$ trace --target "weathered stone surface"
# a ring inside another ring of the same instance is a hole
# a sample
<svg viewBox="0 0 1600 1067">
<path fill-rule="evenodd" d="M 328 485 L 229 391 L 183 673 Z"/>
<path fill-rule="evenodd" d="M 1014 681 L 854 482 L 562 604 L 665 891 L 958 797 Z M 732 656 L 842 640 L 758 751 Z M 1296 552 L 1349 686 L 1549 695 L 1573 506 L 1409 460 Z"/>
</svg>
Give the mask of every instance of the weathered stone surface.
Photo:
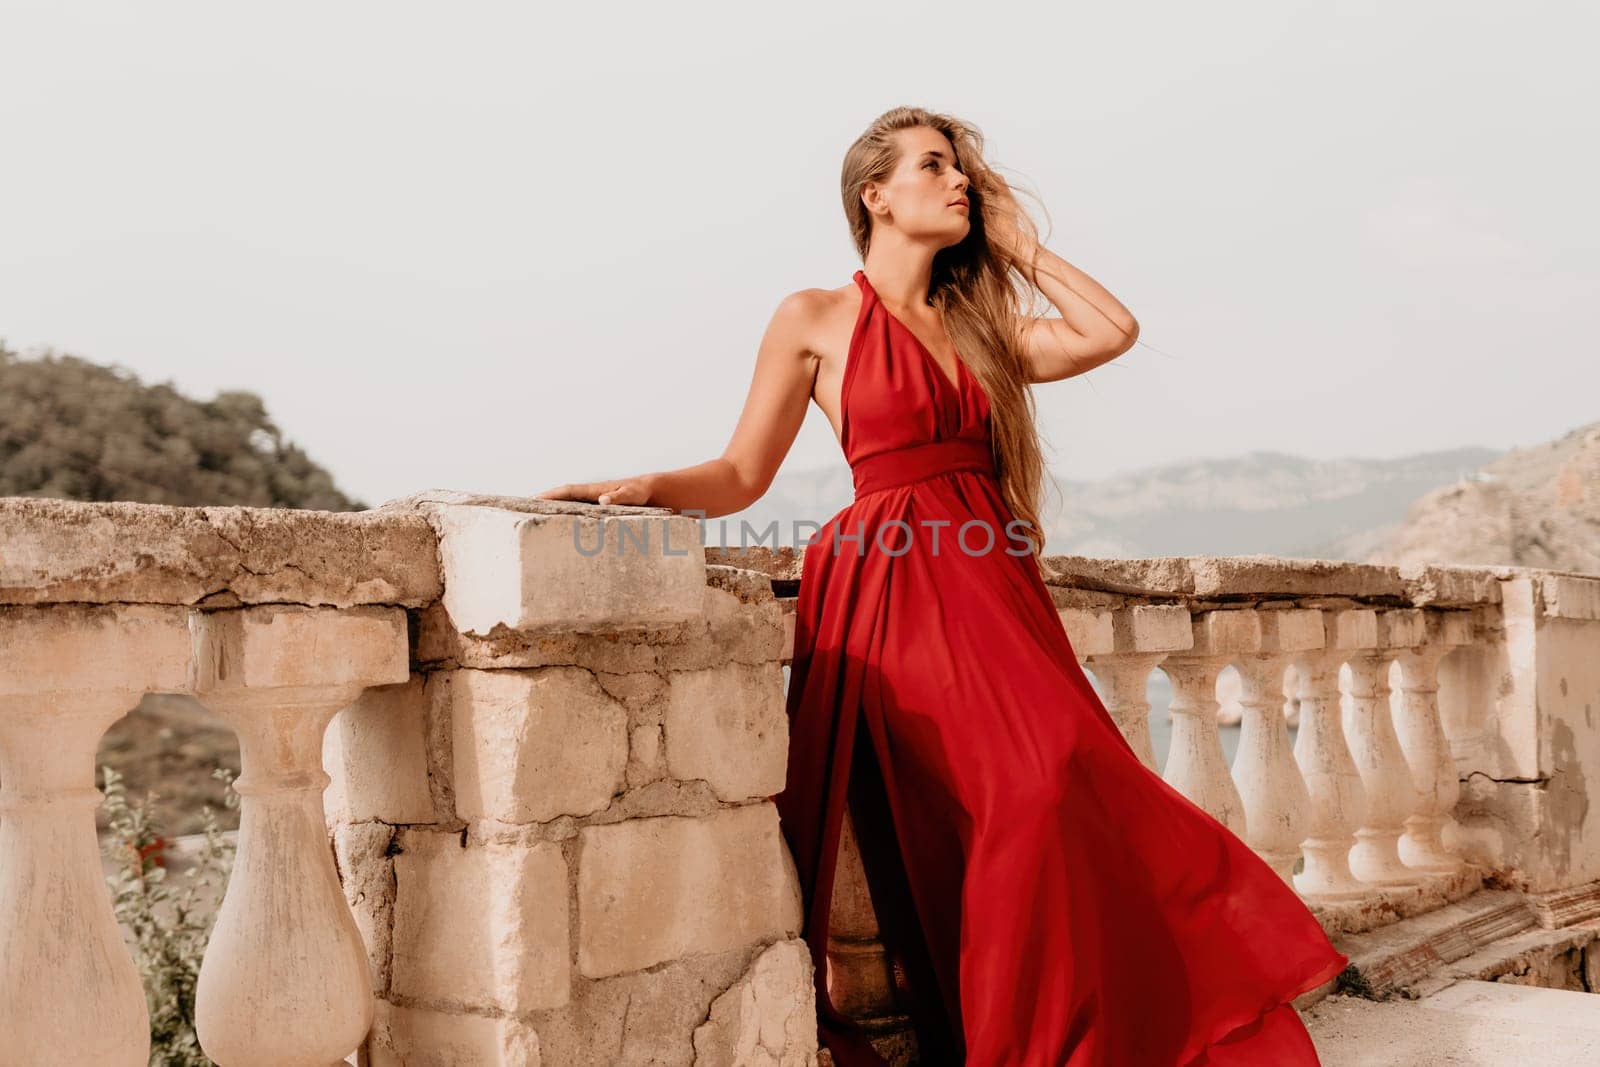
<svg viewBox="0 0 1600 1067">
<path fill-rule="evenodd" d="M 1463 980 L 1485 980 L 1517 985 L 1589 993 L 1584 972 L 1586 956 L 1600 949 L 1600 923 L 1590 921 L 1561 929 L 1549 930 L 1534 928 L 1506 937 L 1449 964 L 1432 984 L 1425 984 L 1420 991 L 1426 994 Z M 1600 1002 L 1594 1002 L 1593 1008 L 1600 1013 Z"/>
<path fill-rule="evenodd" d="M 657 630 L 609 633 L 583 633 L 552 631 L 530 633 L 499 626 L 486 635 L 460 633 L 442 604 L 434 604 L 418 613 L 417 663 L 431 669 L 465 668 L 484 669 L 512 669 L 574 664 L 596 671 L 619 673 L 647 672 L 657 669 L 657 643 L 670 638 L 673 631 Z M 702 622 L 681 623 L 675 630 L 684 632 Z"/>
<path fill-rule="evenodd" d="M 679 780 L 704 779 L 724 801 L 736 802 L 773 796 L 784 788 L 788 739 L 788 726 L 781 672 L 775 664 L 757 667 L 733 662 L 713 669 L 671 672 L 663 722 L 667 774 Z"/>
<path fill-rule="evenodd" d="M 402 1007 L 381 1000 L 377 1002 L 374 1027 L 367 1044 L 364 1067 L 542 1067 L 539 1038 L 531 1026 L 514 1019 L 435 1011 L 414 1007 Z"/>
<path fill-rule="evenodd" d="M 413 998 L 429 1006 L 521 1013 L 566 1003 L 570 995 L 567 867 L 559 847 L 551 844 L 523 847 L 496 844 L 461 848 L 457 835 L 411 833 L 405 837 L 405 851 L 394 857 L 396 892 L 391 989 L 397 997 Z"/>
<path fill-rule="evenodd" d="M 1110 560 L 1073 555 L 1051 555 L 1042 559 L 1047 585 L 1089 589 L 1126 595 L 1183 597 L 1193 592 L 1193 579 L 1187 557 L 1160 557 L 1126 560 Z"/>
<path fill-rule="evenodd" d="M 609 632 L 521 631 L 498 625 L 487 634 L 461 633 L 441 603 L 419 613 L 416 661 L 431 668 L 508 669 L 575 664 L 599 672 L 621 674 L 704 668 L 728 662 L 763 663 L 783 658 L 792 644 L 792 604 L 771 599 L 751 603 L 709 583 L 702 591 L 701 612 L 667 626 Z"/>
<path fill-rule="evenodd" d="M 374 993 L 380 994 L 387 990 L 391 971 L 391 940 L 395 883 L 393 865 L 388 852 L 395 831 L 383 823 L 360 823 L 336 827 L 333 839 L 335 860 L 346 899 L 350 905 L 368 955 Z"/>
<path fill-rule="evenodd" d="M 1058 609 L 1058 615 L 1074 651 L 1080 660 L 1087 656 L 1112 650 L 1114 644 L 1114 612 L 1103 609 L 1096 610 L 1072 607 Z"/>
<path fill-rule="evenodd" d="M 1401 564 L 1398 568 L 1399 574 L 1406 587 L 1409 601 L 1417 607 L 1456 607 L 1498 603 L 1500 599 L 1499 582 L 1491 571 L 1485 568 L 1434 564 L 1423 565 Z"/>
<path fill-rule="evenodd" d="M 53 692 L 126 690 L 134 694 L 128 705 L 130 711 L 144 692 L 176 692 L 187 686 L 191 651 L 187 609 L 152 605 L 50 605 L 35 607 L 0 607 L 0 696 Z"/>
<path fill-rule="evenodd" d="M 1247 555 L 1234 557 L 1191 557 L 1195 596 L 1204 598 L 1239 596 L 1254 598 L 1269 596 L 1337 596 L 1388 603 L 1402 603 L 1407 591 L 1394 567 L 1338 561 L 1289 559 L 1267 555 Z"/>
<path fill-rule="evenodd" d="M 1287 654 L 1319 649 L 1324 646 L 1324 611 L 1294 608 L 1269 610 L 1242 607 L 1203 611 L 1193 615 L 1192 649 L 1198 653 L 1221 655 L 1242 655 Z"/>
<path fill-rule="evenodd" d="M 630 744 L 628 768 L 626 774 L 628 788 L 639 788 L 660 778 L 664 771 L 661 755 L 661 725 L 654 723 L 647 723 L 634 727 L 630 732 Z"/>
<path fill-rule="evenodd" d="M 706 570 L 708 584 L 731 594 L 744 603 L 756 604 L 771 601 L 774 597 L 772 578 L 763 572 L 730 565 L 710 563 L 708 548 L 708 560 Z"/>
<path fill-rule="evenodd" d="M 1376 648 L 1380 646 L 1380 630 L 1377 612 L 1371 609 L 1354 608 L 1324 612 L 1325 647 L 1336 650 L 1347 651 Z"/>
<path fill-rule="evenodd" d="M 1401 649 L 1414 647 L 1426 641 L 1428 637 L 1424 611 L 1408 608 L 1387 610 L 1378 613 L 1379 634 L 1382 647 L 1389 649 Z"/>
<path fill-rule="evenodd" d="M 364 607 L 341 609 L 268 605 L 256 607 L 192 614 L 190 621 L 194 652 L 191 687 L 197 693 L 224 690 L 397 684 L 410 678 L 405 615 L 400 608 Z"/>
<path fill-rule="evenodd" d="M 1463 958 L 1496 941 L 1535 927 L 1535 916 L 1518 893 L 1502 890 L 1482 890 L 1461 901 L 1433 907 L 1424 913 L 1367 932 L 1336 937 L 1333 943 L 1350 957 L 1353 976 L 1349 979 L 1367 995 L 1384 996 L 1405 991 L 1436 978 L 1446 964 Z"/>
<path fill-rule="evenodd" d="M 442 588 L 433 531 L 422 516 L 367 511 L 348 513 L 241 507 L 180 507 L 132 503 L 91 503 L 5 496 L 0 505 L 0 603 L 89 602 L 131 602 L 221 605 L 291 603 L 340 607 L 367 604 L 418 606 L 439 598 Z"/>
<path fill-rule="evenodd" d="M 1592 881 L 1550 892 L 1528 894 L 1526 900 L 1543 928 L 1552 929 L 1571 925 L 1582 922 L 1593 923 L 1600 920 L 1600 881 Z"/>
<path fill-rule="evenodd" d="M 1591 621 L 1600 620 L 1600 578 L 1578 577 L 1569 575 L 1548 574 L 1541 575 L 1539 581 L 1542 606 L 1545 615 L 1551 617 Z"/>
<path fill-rule="evenodd" d="M 628 756 L 628 715 L 624 706 L 610 697 L 589 672 L 577 667 L 552 667 L 529 671 L 454 671 L 451 685 L 452 740 L 456 810 L 461 819 L 489 818 L 508 823 L 543 822 L 561 815 L 586 815 L 606 807 L 623 788 Z"/>
<path fill-rule="evenodd" d="M 758 948 L 744 947 L 723 952 L 695 955 L 636 972 L 581 983 L 581 992 L 568 1005 L 534 1015 L 545 1062 L 571 1067 L 693 1067 L 695 1056 L 693 1040 L 694 1029 L 706 1019 L 711 1003 L 743 974 Z"/>
<path fill-rule="evenodd" d="M 443 602 L 456 628 L 463 633 L 490 634 L 497 626 L 520 631 L 564 630 L 593 632 L 654 627 L 689 621 L 699 614 L 706 582 L 704 555 L 694 518 L 670 514 L 575 514 L 566 508 L 511 509 L 470 505 L 422 503 L 437 532 L 445 584 Z"/>
<path fill-rule="evenodd" d="M 1113 613 L 1115 651 L 1125 653 L 1139 653 L 1185 651 L 1192 647 L 1193 635 L 1189 609 L 1185 606 L 1153 605 L 1135 605 Z"/>
<path fill-rule="evenodd" d="M 742 978 L 713 1002 L 706 1022 L 694 1031 L 695 1067 L 815 1067 L 818 1052 L 813 967 L 806 944 L 801 939 L 775 943 L 762 952 Z"/>
<path fill-rule="evenodd" d="M 716 952 L 756 942 L 797 936 L 801 922 L 801 903 L 793 862 L 779 833 L 776 807 L 769 802 L 722 810 L 701 818 L 670 816 L 583 828 L 578 877 L 579 968 L 586 977 L 602 977 L 645 968 L 694 953 Z"/>
<path fill-rule="evenodd" d="M 444 828 L 458 828 L 461 824 L 455 806 L 452 708 L 454 681 L 457 672 L 447 670 L 424 675 L 424 719 L 428 785 L 436 821 Z"/>
<path fill-rule="evenodd" d="M 1412 589 L 1395 567 L 1255 554 L 1223 557 L 1202 556 L 1112 560 L 1073 556 L 1052 556 L 1046 558 L 1049 585 L 1079 587 L 1132 596 L 1151 597 L 1264 600 L 1273 597 L 1340 597 L 1391 604 L 1406 603 Z M 1417 577 L 1418 590 L 1425 590 L 1436 575 Z M 1469 586 L 1452 587 L 1453 595 L 1466 596 Z M 1484 585 L 1485 597 L 1494 593 Z"/>
<path fill-rule="evenodd" d="M 794 600 L 785 601 L 786 609 L 783 618 L 783 636 L 780 655 L 780 659 L 786 664 L 793 661 L 797 618 L 793 610 Z"/>
<path fill-rule="evenodd" d="M 1424 914 L 1448 904 L 1464 900 L 1483 889 L 1487 871 L 1483 868 L 1468 864 L 1460 871 L 1446 875 L 1427 875 L 1413 885 L 1372 887 L 1363 896 L 1349 900 L 1308 901 L 1310 909 L 1330 935 L 1362 933 L 1380 928 L 1410 917 Z"/>
<path fill-rule="evenodd" d="M 406 683 L 368 688 L 355 703 L 335 716 L 324 737 L 323 765 L 332 780 L 324 794 L 324 808 L 329 821 L 346 823 L 377 819 L 392 824 L 427 823 L 434 820 L 434 808 L 429 789 L 425 737 L 426 724 L 424 678 L 414 673 Z"/>
<path fill-rule="evenodd" d="M 761 574 L 771 582 L 798 582 L 802 573 L 803 549 L 785 546 L 774 548 L 762 546 L 730 547 L 706 545 L 705 558 L 708 565 L 718 565 Z"/>
<path fill-rule="evenodd" d="M 783 653 L 783 608 L 774 601 L 747 603 L 719 588 L 707 586 L 702 604 L 702 626 L 686 627 L 683 636 L 662 644 L 657 651 L 658 664 L 665 670 L 689 670 L 710 668 L 731 662 L 757 664 L 771 663 Z"/>
</svg>

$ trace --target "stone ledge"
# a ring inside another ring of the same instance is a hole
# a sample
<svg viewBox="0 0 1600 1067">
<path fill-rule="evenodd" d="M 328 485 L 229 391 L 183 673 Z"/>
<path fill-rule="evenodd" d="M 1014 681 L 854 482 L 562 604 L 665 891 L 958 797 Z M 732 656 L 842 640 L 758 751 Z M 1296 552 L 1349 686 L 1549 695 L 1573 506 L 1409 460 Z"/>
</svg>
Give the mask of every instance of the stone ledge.
<svg viewBox="0 0 1600 1067">
<path fill-rule="evenodd" d="M 1542 929 L 1530 900 L 1516 890 L 1485 889 L 1465 899 L 1376 930 L 1334 938 L 1335 946 L 1350 956 L 1350 966 L 1340 980 L 1340 991 L 1380 1000 L 1398 996 L 1415 998 L 1467 978 L 1496 977 L 1538 964 L 1540 960 L 1575 947 L 1583 948 L 1600 936 L 1600 920 L 1591 919 L 1557 930 Z"/>
<path fill-rule="evenodd" d="M 1431 913 L 1440 908 L 1469 898 L 1483 890 L 1488 870 L 1468 863 L 1460 871 L 1443 875 L 1421 874 L 1415 884 L 1383 887 L 1370 887 L 1367 893 L 1353 900 L 1319 901 L 1313 896 L 1308 903 L 1311 910 L 1329 934 L 1360 934 L 1386 927 L 1410 918 Z"/>
<path fill-rule="evenodd" d="M 244 507 L 184 507 L 120 502 L 94 503 L 5 496 L 0 499 L 0 605 L 62 602 L 167 604 L 220 607 L 275 603 L 339 607 L 373 604 L 421 606 L 441 596 L 442 582 L 432 530 L 421 516 L 375 512 L 336 512 Z"/>
</svg>

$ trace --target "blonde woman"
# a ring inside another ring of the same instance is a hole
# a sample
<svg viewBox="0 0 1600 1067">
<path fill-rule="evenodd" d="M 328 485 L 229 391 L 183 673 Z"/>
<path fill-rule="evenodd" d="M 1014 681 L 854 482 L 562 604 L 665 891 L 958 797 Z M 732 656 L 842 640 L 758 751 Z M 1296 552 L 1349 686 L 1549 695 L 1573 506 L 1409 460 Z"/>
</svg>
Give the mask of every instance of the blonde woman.
<svg viewBox="0 0 1600 1067">
<path fill-rule="evenodd" d="M 885 1062 L 829 997 L 826 948 L 841 820 L 848 801 L 885 944 L 900 972 L 923 1063 L 1007 1067 L 1169 1067 L 1230 1064 L 1316 1065 L 1316 1052 L 1289 1000 L 1335 977 L 1347 963 L 1294 892 L 1243 841 L 1141 764 L 1082 672 L 1041 576 L 1038 498 L 1044 475 L 1030 388 L 1099 367 L 1134 345 L 1139 327 L 1127 309 L 1091 277 L 1045 248 L 1005 182 L 984 163 L 979 132 L 957 119 L 908 106 L 882 114 L 845 153 L 843 207 L 863 265 L 844 286 L 795 292 L 782 301 L 762 341 L 746 407 L 723 457 L 689 468 L 546 490 L 544 498 L 654 505 L 716 517 L 743 509 L 765 493 L 813 400 L 830 420 L 854 475 L 855 497 L 805 547 L 788 702 L 790 741 L 787 785 L 776 801 L 800 875 L 818 1001 L 819 1037 L 840 1067 L 879 1067 Z M 1014 281 L 1043 293 L 1060 317 L 1024 316 Z"/>
</svg>

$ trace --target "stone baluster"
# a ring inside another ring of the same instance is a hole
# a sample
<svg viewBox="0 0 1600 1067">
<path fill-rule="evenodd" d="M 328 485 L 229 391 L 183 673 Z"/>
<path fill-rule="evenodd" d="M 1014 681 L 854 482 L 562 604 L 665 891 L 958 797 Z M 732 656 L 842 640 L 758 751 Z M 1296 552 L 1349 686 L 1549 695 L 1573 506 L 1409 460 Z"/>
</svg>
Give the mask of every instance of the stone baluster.
<svg viewBox="0 0 1600 1067">
<path fill-rule="evenodd" d="M 1173 682 L 1171 741 L 1162 778 L 1242 838 L 1246 832 L 1246 818 L 1241 798 L 1229 771 L 1221 745 L 1218 723 L 1217 677 L 1232 655 L 1224 650 L 1232 644 L 1228 611 L 1208 611 L 1192 618 L 1192 651 L 1167 657 L 1160 666 Z"/>
<path fill-rule="evenodd" d="M 1168 653 L 1190 649 L 1192 640 L 1189 610 L 1181 605 L 1134 605 L 1107 613 L 1065 609 L 1059 612 L 1076 654 L 1088 665 L 1105 690 L 1104 706 L 1131 748 L 1145 766 L 1159 774 L 1149 729 L 1150 704 L 1147 696 L 1151 672 Z"/>
<path fill-rule="evenodd" d="M 1296 658 L 1297 700 L 1301 715 L 1293 752 L 1309 791 L 1312 815 L 1302 847 L 1306 865 L 1295 877 L 1295 888 L 1306 897 L 1324 900 L 1350 899 L 1366 895 L 1367 889 L 1352 874 L 1349 859 L 1357 828 L 1365 821 L 1365 790 L 1346 740 L 1340 707 L 1339 674 L 1346 648 L 1372 642 L 1376 619 L 1370 610 L 1327 611 L 1323 618 L 1326 652 L 1305 652 Z"/>
<path fill-rule="evenodd" d="M 1241 682 L 1242 731 L 1232 773 L 1245 810 L 1246 842 L 1289 884 L 1312 820 L 1310 795 L 1291 749 L 1283 708 L 1283 679 L 1291 656 L 1323 646 L 1324 636 L 1321 615 L 1317 610 L 1292 609 L 1288 610 L 1233 612 L 1239 624 L 1253 624 L 1255 633 L 1244 635 L 1255 648 L 1234 660 Z"/>
<path fill-rule="evenodd" d="M 1442 613 L 1432 612 L 1426 615 L 1428 642 L 1400 652 L 1401 700 L 1394 717 L 1397 736 L 1415 785 L 1414 810 L 1405 820 L 1405 831 L 1398 844 L 1399 855 L 1410 868 L 1429 873 L 1449 873 L 1461 868 L 1461 859 L 1447 850 L 1441 835 L 1461 794 L 1456 766 L 1443 730 L 1438 698 L 1440 661 L 1456 647 L 1471 642 L 1471 619 L 1463 612 Z"/>
<path fill-rule="evenodd" d="M 1120 731 L 1143 764 L 1159 774 L 1149 728 L 1150 705 L 1147 694 L 1150 673 L 1163 657 L 1156 654 L 1115 654 L 1092 657 L 1091 664 L 1095 676 L 1103 682 L 1107 691 L 1105 706 Z"/>
<path fill-rule="evenodd" d="M 1459 772 L 1497 767 L 1499 761 L 1498 708 L 1502 698 L 1497 685 L 1484 683 L 1488 675 L 1485 664 L 1494 659 L 1505 638 L 1499 606 L 1450 611 L 1452 643 L 1461 638 L 1465 643 L 1457 653 L 1442 660 L 1435 672 L 1443 693 L 1454 693 L 1454 699 L 1440 704 L 1440 716 L 1445 729 L 1451 756 Z"/>
<path fill-rule="evenodd" d="M 1358 828 L 1350 859 L 1351 870 L 1362 881 L 1377 885 L 1415 884 L 1420 875 L 1403 864 L 1397 843 L 1414 808 L 1414 788 L 1412 775 L 1394 729 L 1388 676 L 1395 658 L 1404 649 L 1421 643 L 1426 636 L 1421 610 L 1403 609 L 1374 613 L 1373 644 L 1354 650 L 1347 661 L 1352 675 L 1344 724 L 1347 741 L 1362 779 L 1366 802 L 1364 823 Z"/>
<path fill-rule="evenodd" d="M 0 1065 L 91 1064 L 113 1067 L 144 1067 L 149 1058 L 150 1027 L 140 975 L 127 949 L 113 911 L 99 855 L 94 813 L 104 796 L 95 786 L 95 754 L 105 730 L 137 704 L 145 692 L 178 690 L 184 682 L 189 654 L 184 609 L 121 605 L 89 607 L 73 606 L 0 608 L 0 898 Z"/>
<path fill-rule="evenodd" d="M 843 1014 L 872 1025 L 903 1014 L 896 996 L 896 980 L 890 960 L 881 939 L 851 814 L 847 809 L 842 825 L 840 845 L 830 906 L 827 986 L 835 1007 Z"/>
<path fill-rule="evenodd" d="M 345 610 L 276 606 L 192 614 L 193 695 L 232 726 L 240 739 L 242 772 L 233 787 L 241 796 L 239 839 L 233 869 L 199 973 L 196 1000 L 196 1031 L 207 1056 L 226 1067 L 340 1064 L 364 1040 L 374 1016 L 367 956 L 328 849 L 322 792 L 331 780 L 321 764 L 325 727 L 368 686 L 405 682 L 409 671 L 406 622 L 402 609 L 365 607 Z"/>
</svg>

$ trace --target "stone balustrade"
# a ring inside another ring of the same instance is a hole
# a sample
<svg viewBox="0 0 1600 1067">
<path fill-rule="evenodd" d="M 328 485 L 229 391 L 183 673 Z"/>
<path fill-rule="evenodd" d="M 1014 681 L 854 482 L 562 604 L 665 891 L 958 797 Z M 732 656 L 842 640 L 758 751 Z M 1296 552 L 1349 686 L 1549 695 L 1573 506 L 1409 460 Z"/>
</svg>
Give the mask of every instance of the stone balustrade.
<svg viewBox="0 0 1600 1067">
<path fill-rule="evenodd" d="M 1142 761 L 1240 836 L 1297 891 L 1331 934 L 1356 934 L 1456 902 L 1485 887 L 1516 889 L 1545 926 L 1560 927 L 1600 918 L 1600 825 L 1587 821 L 1587 768 L 1600 767 L 1600 576 L 1500 567 L 1394 567 L 1268 557 L 1170 558 L 1121 561 L 1052 556 L 1049 584 L 1063 624 L 1110 713 Z M 829 968 L 840 1001 L 890 1035 L 905 1024 L 849 833 L 833 906 L 844 919 L 832 933 Z M 760 570 L 790 597 L 798 586 L 799 558 L 791 551 L 710 549 L 708 559 Z M 1170 739 L 1164 765 L 1158 767 L 1151 740 L 1147 686 L 1156 670 L 1171 682 Z M 1239 724 L 1236 758 L 1227 763 L 1219 729 Z M 1217 697 L 1228 670 L 1235 675 L 1232 714 Z"/>
<path fill-rule="evenodd" d="M 148 693 L 186 693 L 234 728 L 242 745 L 240 849 L 199 977 L 197 1031 L 208 1056 L 225 1067 L 338 1063 L 808 1065 L 816 1063 L 812 964 L 801 940 L 798 886 L 771 798 L 783 788 L 787 742 L 783 671 L 792 651 L 795 553 L 701 548 L 696 521 L 661 511 L 431 492 L 357 514 L 0 499 L 0 1034 L 0 1063 L 145 1064 L 149 1029 L 138 976 L 116 924 L 96 853 L 94 755 L 103 731 Z M 1600 915 L 1600 832 L 1587 821 L 1586 767 L 1600 766 L 1600 578 L 1512 568 L 1394 568 L 1256 557 L 1108 561 L 1054 557 L 1050 587 L 1072 642 L 1138 757 L 1248 842 L 1336 933 L 1356 933 L 1455 902 L 1486 885 L 1519 892 L 1554 927 Z M 898 981 L 882 950 L 852 834 L 845 834 L 827 979 L 839 1003 L 882 1032 L 885 1049 L 906 1048 Z M 1158 670 L 1174 689 L 1166 760 L 1157 767 L 1145 687 Z M 1230 721 L 1241 731 L 1230 768 L 1220 738 Z"/>
</svg>

